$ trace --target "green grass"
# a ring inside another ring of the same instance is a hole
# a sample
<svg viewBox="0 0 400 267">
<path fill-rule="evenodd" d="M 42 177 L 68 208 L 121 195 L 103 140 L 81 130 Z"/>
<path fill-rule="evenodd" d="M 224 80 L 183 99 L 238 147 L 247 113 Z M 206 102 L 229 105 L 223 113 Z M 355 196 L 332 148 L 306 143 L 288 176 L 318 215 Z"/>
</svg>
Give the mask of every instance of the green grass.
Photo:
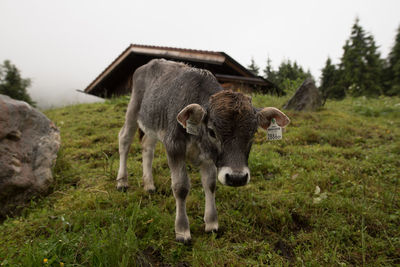
<svg viewBox="0 0 400 267">
<path fill-rule="evenodd" d="M 78 105 L 44 112 L 60 127 L 62 143 L 54 173 L 56 182 L 50 195 L 32 202 L 19 217 L 9 218 L 0 225 L 0 266 L 60 266 L 60 261 L 66 266 L 238 266 L 272 265 L 276 266 L 301 265 L 312 266 L 387 266 L 400 264 L 400 211 L 399 188 L 400 160 L 400 98 L 367 99 L 363 98 L 328 101 L 323 109 L 317 112 L 287 112 L 292 121 L 285 132 L 283 141 L 267 142 L 264 131 L 257 133 L 249 161 L 252 177 L 251 184 L 242 188 L 230 188 L 218 184 L 216 196 L 221 234 L 204 234 L 204 197 L 197 167 L 188 166 L 192 186 L 187 205 L 193 241 L 191 247 L 174 242 L 174 225 L 175 203 L 170 187 L 169 171 L 163 147 L 158 143 L 153 167 L 157 192 L 152 195 L 146 194 L 141 185 L 141 149 L 136 135 L 128 162 L 130 189 L 127 193 L 116 192 L 114 179 L 118 170 L 118 132 L 123 123 L 128 98 L 118 98 L 99 104 Z M 254 106 L 281 106 L 288 99 L 261 95 L 253 95 Z M 321 191 L 316 194 L 317 185 Z"/>
</svg>

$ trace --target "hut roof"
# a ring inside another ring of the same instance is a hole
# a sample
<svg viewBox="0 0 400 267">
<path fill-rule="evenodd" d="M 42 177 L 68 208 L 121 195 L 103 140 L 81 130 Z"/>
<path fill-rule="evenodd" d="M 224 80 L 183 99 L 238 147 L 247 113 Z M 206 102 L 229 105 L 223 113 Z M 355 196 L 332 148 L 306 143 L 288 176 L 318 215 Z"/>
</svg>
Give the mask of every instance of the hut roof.
<svg viewBox="0 0 400 267">
<path fill-rule="evenodd" d="M 176 61 L 184 62 L 194 67 L 207 69 L 213 73 L 220 83 L 229 82 L 241 83 L 253 86 L 264 92 L 273 92 L 279 94 L 284 93 L 272 83 L 264 78 L 255 75 L 224 52 L 219 52 L 189 49 L 145 45 L 131 44 L 107 67 L 86 87 L 84 91 L 89 94 L 103 97 L 108 95 L 112 95 L 113 87 L 122 80 L 126 80 L 137 68 L 145 64 L 155 58 L 163 58 Z"/>
</svg>

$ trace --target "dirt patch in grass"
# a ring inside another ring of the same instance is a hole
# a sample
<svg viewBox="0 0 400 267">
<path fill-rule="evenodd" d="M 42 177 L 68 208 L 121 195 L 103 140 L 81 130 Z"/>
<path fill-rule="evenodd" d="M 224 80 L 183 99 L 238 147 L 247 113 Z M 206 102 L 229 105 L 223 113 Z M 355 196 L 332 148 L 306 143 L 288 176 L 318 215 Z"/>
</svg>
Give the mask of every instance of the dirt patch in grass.
<svg viewBox="0 0 400 267">
<path fill-rule="evenodd" d="M 279 241 L 274 244 L 274 251 L 278 254 L 282 256 L 289 261 L 292 262 L 294 261 L 294 255 L 293 248 L 285 241 L 281 239 Z"/>
</svg>

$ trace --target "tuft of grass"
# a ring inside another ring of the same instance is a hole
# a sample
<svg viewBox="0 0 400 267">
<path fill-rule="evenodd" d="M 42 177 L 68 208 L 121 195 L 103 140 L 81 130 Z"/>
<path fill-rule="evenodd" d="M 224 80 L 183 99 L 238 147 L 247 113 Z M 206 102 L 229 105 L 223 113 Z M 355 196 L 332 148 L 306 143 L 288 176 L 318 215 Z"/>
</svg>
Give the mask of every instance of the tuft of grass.
<svg viewBox="0 0 400 267">
<path fill-rule="evenodd" d="M 339 101 L 330 101 L 318 112 L 286 112 L 292 120 L 281 141 L 268 142 L 263 131 L 257 132 L 249 160 L 253 180 L 246 187 L 232 188 L 218 185 L 216 196 L 221 230 L 218 234 L 205 234 L 203 218 L 204 210 L 204 196 L 197 167 L 188 165 L 192 188 L 187 201 L 187 208 L 193 240 L 191 247 L 174 242 L 175 201 L 170 188 L 169 171 L 164 149 L 160 143 L 156 147 L 153 170 L 157 192 L 149 196 L 142 188 L 141 146 L 136 136 L 131 148 L 128 163 L 130 190 L 126 193 L 116 192 L 114 182 L 118 169 L 118 133 L 124 121 L 128 97 L 110 99 L 103 103 L 79 105 L 45 111 L 61 130 L 62 144 L 54 171 L 55 183 L 49 196 L 32 202 L 19 217 L 6 219 L 0 226 L 0 265 L 5 266 L 60 266 L 60 262 L 67 266 L 232 266 L 245 265 L 249 266 L 266 265 L 351 266 L 355 265 L 384 266 L 400 264 L 400 215 L 399 184 L 400 162 L 400 98 L 350 98 Z M 253 95 L 253 104 L 258 107 L 267 106 L 281 107 L 289 99 L 265 95 Z"/>
</svg>

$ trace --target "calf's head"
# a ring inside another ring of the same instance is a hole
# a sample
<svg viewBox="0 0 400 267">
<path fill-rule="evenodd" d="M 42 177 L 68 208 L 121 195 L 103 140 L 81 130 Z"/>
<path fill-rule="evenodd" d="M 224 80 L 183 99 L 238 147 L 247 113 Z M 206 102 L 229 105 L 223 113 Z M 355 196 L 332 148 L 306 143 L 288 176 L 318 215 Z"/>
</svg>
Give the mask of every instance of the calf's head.
<svg viewBox="0 0 400 267">
<path fill-rule="evenodd" d="M 251 98 L 240 93 L 229 91 L 221 91 L 211 96 L 208 105 L 204 107 L 198 104 L 191 104 L 187 106 L 178 114 L 177 119 L 180 124 L 191 134 L 198 135 L 201 152 L 208 158 L 213 160 L 218 169 L 218 179 L 222 184 L 232 186 L 242 186 L 247 184 L 250 179 L 250 171 L 248 167 L 248 159 L 253 140 L 254 135 L 258 127 L 268 128 L 273 117 L 279 126 L 284 127 L 290 122 L 289 118 L 281 111 L 272 107 L 267 107 L 260 109 L 254 108 L 251 103 Z"/>
</svg>

